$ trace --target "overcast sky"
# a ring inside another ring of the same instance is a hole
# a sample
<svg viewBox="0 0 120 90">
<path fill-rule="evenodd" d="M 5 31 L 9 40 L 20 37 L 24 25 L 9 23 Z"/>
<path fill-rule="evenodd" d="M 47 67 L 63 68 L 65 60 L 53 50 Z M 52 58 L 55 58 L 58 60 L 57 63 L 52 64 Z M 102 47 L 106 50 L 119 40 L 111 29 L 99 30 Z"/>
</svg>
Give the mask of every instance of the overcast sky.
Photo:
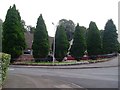
<svg viewBox="0 0 120 90">
<path fill-rule="evenodd" d="M 75 24 L 79 23 L 80 26 L 84 26 L 88 28 L 90 21 L 95 21 L 99 29 L 104 29 L 104 27 L 108 19 L 113 19 L 114 22 L 117 28 L 118 28 L 118 1 L 120 0 L 0 0 L 0 17 L 4 22 L 8 8 L 14 4 L 16 5 L 16 7 L 19 11 L 22 19 L 25 20 L 27 26 L 28 25 L 36 26 L 37 20 L 37 19 L 41 13 L 43 16 L 43 20 L 44 18 L 47 27 L 48 33 L 50 36 L 54 36 L 54 27 L 52 24 L 53 21 L 56 25 L 60 19 L 68 19 L 72 20 Z"/>
</svg>

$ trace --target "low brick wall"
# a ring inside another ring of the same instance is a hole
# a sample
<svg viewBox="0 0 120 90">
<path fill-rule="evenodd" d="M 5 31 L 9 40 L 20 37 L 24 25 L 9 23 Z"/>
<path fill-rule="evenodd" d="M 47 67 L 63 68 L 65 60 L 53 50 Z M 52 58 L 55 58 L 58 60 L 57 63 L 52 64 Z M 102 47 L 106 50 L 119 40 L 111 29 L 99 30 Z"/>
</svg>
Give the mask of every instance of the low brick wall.
<svg viewBox="0 0 120 90">
<path fill-rule="evenodd" d="M 21 62 L 26 61 L 24 62 L 31 61 L 34 59 L 33 56 L 28 54 L 29 55 L 26 54 L 24 54 L 20 56 L 19 57 L 16 61 L 17 62 Z"/>
</svg>

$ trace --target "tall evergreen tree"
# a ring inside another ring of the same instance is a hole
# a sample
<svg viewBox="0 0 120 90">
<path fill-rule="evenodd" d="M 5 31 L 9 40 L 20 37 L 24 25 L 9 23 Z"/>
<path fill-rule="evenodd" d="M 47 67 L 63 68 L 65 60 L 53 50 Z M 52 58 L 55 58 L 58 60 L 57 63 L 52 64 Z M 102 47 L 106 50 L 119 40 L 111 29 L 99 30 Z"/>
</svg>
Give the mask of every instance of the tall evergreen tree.
<svg viewBox="0 0 120 90">
<path fill-rule="evenodd" d="M 36 60 L 43 58 L 44 58 L 48 55 L 50 47 L 48 38 L 48 34 L 45 23 L 43 19 L 42 14 L 41 14 L 38 19 L 36 29 L 34 33 L 34 39 L 32 47 L 33 49 L 33 55 Z"/>
<path fill-rule="evenodd" d="M 64 29 L 66 29 L 61 25 L 57 27 L 57 30 L 55 36 L 55 56 L 56 60 L 60 61 L 64 60 L 63 59 L 66 55 L 68 51 L 69 46 L 69 42 L 68 42 L 66 34 Z"/>
<path fill-rule="evenodd" d="M 70 54 L 77 59 L 78 58 L 83 56 L 86 49 L 85 35 L 85 28 L 84 27 L 80 27 L 78 23 L 75 29 L 74 36 L 73 41 L 74 39 L 73 44 L 74 45 L 72 45 L 70 50 Z"/>
<path fill-rule="evenodd" d="M 96 23 L 91 21 L 89 25 L 87 36 L 87 47 L 88 55 L 92 56 L 90 55 L 96 55 L 101 54 L 101 47 L 102 49 L 101 38 L 100 33 L 98 29 L 96 24 L 94 24 Z"/>
<path fill-rule="evenodd" d="M 118 43 L 118 53 L 120 53 L 120 43 Z"/>
<path fill-rule="evenodd" d="M 2 27 L 3 21 L 0 19 L 0 52 L 2 52 L 2 30 L 3 32 Z"/>
<path fill-rule="evenodd" d="M 111 19 L 109 20 L 108 20 L 105 26 L 105 29 L 103 35 L 103 49 L 104 53 L 108 54 L 109 53 L 117 52 L 118 48 L 118 39 L 117 41 L 118 36 L 115 24 L 114 24 L 112 19 Z"/>
<path fill-rule="evenodd" d="M 13 58 L 16 58 L 23 53 L 22 52 L 22 51 L 25 47 L 25 40 L 24 33 L 22 27 L 21 19 L 20 14 L 18 10 L 16 10 L 16 6 L 14 4 L 12 8 L 11 5 L 9 9 L 8 9 L 5 21 L 3 24 L 3 40 L 2 45 L 3 43 L 2 47 L 3 45 L 3 52 L 10 54 L 11 54 L 12 59 Z"/>
</svg>

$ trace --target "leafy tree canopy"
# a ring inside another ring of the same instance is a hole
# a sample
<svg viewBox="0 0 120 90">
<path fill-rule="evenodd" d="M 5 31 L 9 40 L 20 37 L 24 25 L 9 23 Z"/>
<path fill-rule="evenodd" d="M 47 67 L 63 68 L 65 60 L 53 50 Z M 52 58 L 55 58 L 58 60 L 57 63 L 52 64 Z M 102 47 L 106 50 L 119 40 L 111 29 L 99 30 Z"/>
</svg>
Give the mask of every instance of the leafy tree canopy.
<svg viewBox="0 0 120 90">
<path fill-rule="evenodd" d="M 59 22 L 60 27 L 61 25 L 66 29 L 64 29 L 66 32 L 67 38 L 69 41 L 72 40 L 75 29 L 75 25 L 73 21 L 71 20 L 61 19 Z"/>
</svg>

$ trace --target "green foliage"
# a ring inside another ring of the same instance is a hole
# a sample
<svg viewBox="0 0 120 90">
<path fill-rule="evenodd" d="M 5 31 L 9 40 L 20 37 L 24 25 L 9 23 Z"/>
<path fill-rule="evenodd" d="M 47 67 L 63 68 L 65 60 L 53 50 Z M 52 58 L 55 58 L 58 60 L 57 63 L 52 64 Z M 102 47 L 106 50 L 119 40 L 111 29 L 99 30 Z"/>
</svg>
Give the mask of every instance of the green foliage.
<svg viewBox="0 0 120 90">
<path fill-rule="evenodd" d="M 104 30 L 100 30 L 100 35 L 102 40 L 103 38 L 103 36 Z"/>
<path fill-rule="evenodd" d="M 69 46 L 69 42 L 68 42 L 66 34 L 64 29 L 66 29 L 61 25 L 57 27 L 57 30 L 55 36 L 55 56 L 56 60 L 60 61 L 64 60 L 63 59 L 66 55 L 68 51 Z"/>
<path fill-rule="evenodd" d="M 35 32 L 35 27 L 29 26 L 28 26 L 30 29 L 31 30 L 28 32 L 33 33 Z"/>
<path fill-rule="evenodd" d="M 59 25 L 61 25 L 66 29 L 64 29 L 66 33 L 68 41 L 72 40 L 73 39 L 73 35 L 75 30 L 75 25 L 73 21 L 71 20 L 62 19 L 59 21 Z"/>
<path fill-rule="evenodd" d="M 3 29 L 2 31 L 2 25 L 3 23 L 1 19 L 0 20 L 0 52 L 2 52 L 2 33 Z"/>
<path fill-rule="evenodd" d="M 120 53 L 120 42 L 118 45 L 118 53 Z"/>
<path fill-rule="evenodd" d="M 116 27 L 113 22 L 111 18 L 110 20 L 108 20 L 105 26 L 105 29 L 103 35 L 103 50 L 105 54 L 116 52 L 118 51 L 118 39 L 117 41 L 118 36 L 117 32 Z"/>
<path fill-rule="evenodd" d="M 80 27 L 78 23 L 75 29 L 74 36 L 73 40 L 74 40 L 70 50 L 70 53 L 73 57 L 78 58 L 83 56 L 86 49 L 86 45 L 85 36 L 85 30 L 87 30 L 83 27 Z"/>
<path fill-rule="evenodd" d="M 2 74 L 2 78 L 0 80 L 0 86 L 1 86 L 6 78 L 6 76 L 9 65 L 11 57 L 11 55 L 3 53 L 0 53 L 0 63 L 1 67 L 0 70 L 1 68 L 0 72 L 2 72 L 0 74 Z"/>
<path fill-rule="evenodd" d="M 25 26 L 25 21 L 23 20 L 21 20 L 22 28 L 25 33 L 27 30 L 25 27 L 26 25 Z"/>
<path fill-rule="evenodd" d="M 3 24 L 3 37 L 2 39 L 3 43 L 2 41 L 3 46 L 2 44 L 3 48 L 3 52 L 6 53 L 11 54 L 12 59 L 13 58 L 16 58 L 23 53 L 22 52 L 22 51 L 25 47 L 26 46 L 25 41 L 24 33 L 22 27 L 21 18 L 18 10 L 16 10 L 16 6 L 14 4 L 13 7 L 11 7 L 8 9 L 5 21 Z"/>
<path fill-rule="evenodd" d="M 102 46 L 101 41 L 100 33 L 95 23 L 96 22 L 90 22 L 87 35 L 87 47 L 88 55 L 96 55 L 101 54 L 101 50 Z"/>
<path fill-rule="evenodd" d="M 40 15 L 38 19 L 36 29 L 34 33 L 34 39 L 32 47 L 33 49 L 33 55 L 35 59 L 45 58 L 48 54 L 49 52 L 50 47 L 48 38 L 48 34 L 45 23 L 44 22 L 42 15 Z"/>
</svg>

